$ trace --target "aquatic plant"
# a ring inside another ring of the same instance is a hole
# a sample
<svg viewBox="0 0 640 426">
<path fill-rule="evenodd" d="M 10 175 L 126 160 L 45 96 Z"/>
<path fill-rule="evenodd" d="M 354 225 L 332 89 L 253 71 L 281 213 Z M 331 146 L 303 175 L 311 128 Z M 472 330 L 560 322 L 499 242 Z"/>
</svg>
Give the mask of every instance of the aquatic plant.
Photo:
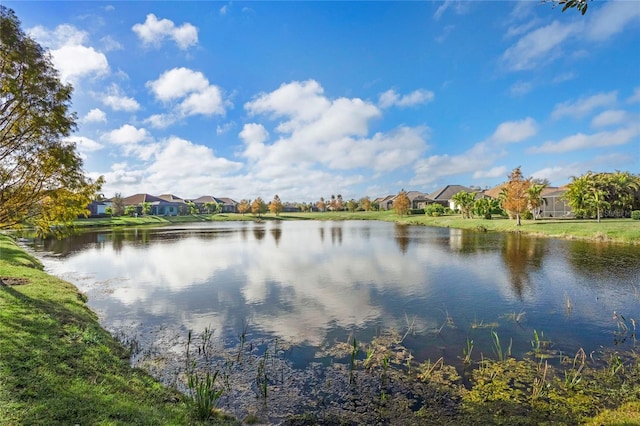
<svg viewBox="0 0 640 426">
<path fill-rule="evenodd" d="M 466 366 L 471 365 L 472 361 L 471 356 L 474 346 L 474 342 L 467 337 L 466 342 L 466 346 L 463 350 L 463 361 L 465 365 Z"/>
<path fill-rule="evenodd" d="M 212 375 L 208 370 L 203 377 L 198 371 L 197 366 L 197 361 L 191 357 L 192 330 L 189 330 L 186 351 L 185 368 L 186 366 L 187 386 L 191 399 L 191 403 L 194 409 L 194 413 L 197 418 L 201 420 L 206 420 L 212 417 L 225 390 L 216 388 L 216 382 L 219 372 L 215 371 Z M 210 338 L 211 334 L 205 329 L 207 337 L 205 339 Z M 202 346 L 198 346 L 198 351 L 202 354 Z"/>
<path fill-rule="evenodd" d="M 508 346 L 505 351 L 502 348 L 499 337 L 496 331 L 492 329 L 491 333 L 494 353 L 496 356 L 498 361 L 504 361 L 511 356 L 512 343 L 513 343 L 511 338 Z"/>
<path fill-rule="evenodd" d="M 357 361 L 357 357 L 359 353 L 359 349 L 356 338 L 354 336 L 352 343 L 352 348 L 350 356 L 349 371 L 349 384 L 352 385 L 355 381 L 355 372 Z"/>
</svg>

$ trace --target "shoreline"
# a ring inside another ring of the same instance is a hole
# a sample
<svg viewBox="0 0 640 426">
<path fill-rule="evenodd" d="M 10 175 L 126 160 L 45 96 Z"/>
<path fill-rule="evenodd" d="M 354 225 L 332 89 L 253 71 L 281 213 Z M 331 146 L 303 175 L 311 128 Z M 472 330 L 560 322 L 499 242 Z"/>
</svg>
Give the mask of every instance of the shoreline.
<svg viewBox="0 0 640 426">
<path fill-rule="evenodd" d="M 553 219 L 523 220 L 522 226 L 516 226 L 514 220 L 501 217 L 490 219 L 462 219 L 460 215 L 446 215 L 435 217 L 416 215 L 398 216 L 392 211 L 380 211 L 378 212 L 330 212 L 282 213 L 278 216 L 269 214 L 258 217 L 249 214 L 227 213 L 211 215 L 195 215 L 162 217 L 158 216 L 137 217 L 91 218 L 78 220 L 73 224 L 77 229 L 98 228 L 113 228 L 205 222 L 230 221 L 250 221 L 254 222 L 300 220 L 376 220 L 392 222 L 403 225 L 411 225 L 441 227 L 469 230 L 479 232 L 501 232 L 518 233 L 535 237 L 588 241 L 598 243 L 610 243 L 634 245 L 640 245 L 640 221 L 629 219 L 604 219 L 599 223 L 594 220 L 582 219 Z"/>
</svg>

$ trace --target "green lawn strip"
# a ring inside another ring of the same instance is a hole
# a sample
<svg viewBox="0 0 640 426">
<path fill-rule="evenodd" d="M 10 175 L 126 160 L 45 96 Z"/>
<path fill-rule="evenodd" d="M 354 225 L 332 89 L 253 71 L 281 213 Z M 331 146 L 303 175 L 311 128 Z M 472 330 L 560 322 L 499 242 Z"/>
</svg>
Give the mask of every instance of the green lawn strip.
<svg viewBox="0 0 640 426">
<path fill-rule="evenodd" d="M 36 269 L 12 264 L 11 260 L 16 258 L 12 251 L 8 262 L 0 252 L 0 276 L 5 281 L 17 285 L 0 285 L 0 425 L 40 424 L 133 424 L 137 425 L 198 424 L 192 417 L 192 409 L 183 395 L 162 385 L 143 371 L 129 367 L 129 355 L 125 348 L 100 326 L 95 315 L 86 305 L 86 298 L 72 285 Z M 5 243 L 6 236 L 0 236 L 0 242 Z M 223 420 L 227 422 L 233 424 L 234 420 Z"/>
</svg>

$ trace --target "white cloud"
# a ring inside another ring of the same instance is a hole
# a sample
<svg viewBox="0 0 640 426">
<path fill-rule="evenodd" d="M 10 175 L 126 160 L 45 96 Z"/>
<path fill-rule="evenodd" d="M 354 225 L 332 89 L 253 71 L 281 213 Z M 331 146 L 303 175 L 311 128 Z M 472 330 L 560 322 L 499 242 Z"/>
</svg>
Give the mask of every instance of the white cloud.
<svg viewBox="0 0 640 426">
<path fill-rule="evenodd" d="M 104 146 L 98 142 L 94 140 L 84 136 L 72 136 L 67 138 L 68 141 L 73 142 L 76 146 L 79 152 L 83 153 L 87 153 L 96 151 L 100 150 L 104 148 Z"/>
<path fill-rule="evenodd" d="M 221 125 L 219 123 L 216 127 L 216 134 L 219 136 L 224 134 L 230 131 L 235 125 L 236 124 L 232 121 Z"/>
<path fill-rule="evenodd" d="M 587 115 L 597 108 L 610 106 L 616 103 L 617 99 L 617 91 L 613 91 L 608 93 L 601 93 L 588 97 L 583 97 L 575 101 L 569 101 L 557 104 L 551 114 L 552 119 L 558 119 L 567 116 L 577 118 L 581 118 Z"/>
<path fill-rule="evenodd" d="M 126 96 L 122 91 L 118 85 L 112 84 L 107 90 L 105 94 L 101 98 L 102 103 L 110 108 L 115 111 L 122 111 L 133 112 L 139 110 L 140 106 L 138 102 L 133 98 Z"/>
<path fill-rule="evenodd" d="M 573 46 L 574 42 L 581 43 L 574 51 L 578 56 L 589 54 L 584 50 L 580 50 L 585 41 L 589 43 L 606 41 L 640 20 L 640 8 L 635 1 L 612 1 L 606 2 L 598 9 L 590 10 L 585 19 L 577 19 L 570 22 L 555 21 L 547 25 L 528 32 L 504 52 L 502 59 L 507 68 L 513 71 L 534 69 L 562 56 L 564 46 L 569 45 Z M 511 33 L 523 33 L 522 29 Z"/>
<path fill-rule="evenodd" d="M 420 89 L 414 91 L 406 95 L 402 96 L 398 95 L 392 88 L 380 95 L 379 102 L 379 106 L 382 108 L 387 108 L 393 106 L 406 107 L 431 102 L 434 98 L 434 93 L 428 90 Z"/>
<path fill-rule="evenodd" d="M 414 168 L 415 176 L 411 179 L 410 184 L 415 185 L 426 185 L 437 181 L 444 177 L 461 175 L 469 173 L 474 173 L 491 166 L 495 159 L 501 154 L 494 149 L 487 142 L 482 142 L 475 145 L 467 151 L 461 154 L 451 156 L 447 154 L 443 155 L 434 155 L 417 161 Z"/>
<path fill-rule="evenodd" d="M 107 121 L 106 113 L 98 108 L 93 108 L 80 120 L 84 123 L 97 122 L 101 122 L 106 123 Z"/>
<path fill-rule="evenodd" d="M 613 131 L 606 131 L 588 135 L 580 133 L 567 137 L 557 142 L 552 141 L 548 141 L 538 147 L 532 147 L 526 152 L 533 153 L 561 153 L 584 149 L 622 145 L 626 144 L 635 138 L 640 134 L 640 125 L 636 124 Z"/>
<path fill-rule="evenodd" d="M 137 144 L 149 139 L 150 136 L 147 130 L 143 128 L 139 129 L 129 124 L 125 124 L 119 128 L 107 133 L 102 136 L 102 139 L 108 142 L 120 145 L 129 144 Z"/>
<path fill-rule="evenodd" d="M 518 121 L 504 122 L 499 125 L 494 133 L 491 137 L 491 141 L 498 143 L 511 143 L 520 142 L 535 135 L 537 132 L 537 125 L 534 119 L 529 117 Z"/>
<path fill-rule="evenodd" d="M 239 154 L 252 161 L 252 168 L 260 179 L 283 182 L 293 176 L 311 184 L 310 176 L 317 176 L 316 168 L 329 169 L 327 173 L 333 182 L 338 170 L 355 170 L 367 168 L 377 171 L 391 171 L 411 164 L 427 149 L 426 140 L 429 131 L 425 126 L 411 127 L 401 127 L 389 132 L 382 132 L 369 136 L 370 122 L 381 116 L 381 111 L 374 105 L 357 98 L 344 98 L 330 99 L 324 96 L 323 88 L 314 80 L 284 84 L 271 93 L 263 93 L 244 106 L 251 115 L 263 115 L 269 118 L 281 120 L 274 125 L 277 136 L 269 141 L 269 133 L 263 124 L 253 123 L 245 125 L 239 136 L 244 143 L 244 150 Z M 362 176 L 351 176 L 351 181 L 362 181 Z M 343 176 L 340 185 L 345 185 L 346 180 Z M 326 185 L 325 181 L 320 181 L 322 186 Z"/>
<path fill-rule="evenodd" d="M 591 123 L 591 127 L 603 127 L 622 123 L 627 120 L 629 115 L 626 111 L 622 110 L 608 110 L 601 113 L 594 117 Z"/>
<path fill-rule="evenodd" d="M 154 114 L 144 120 L 145 123 L 150 125 L 155 128 L 163 129 L 168 127 L 173 124 L 177 121 L 177 116 L 170 114 Z"/>
<path fill-rule="evenodd" d="M 209 81 L 201 72 L 197 72 L 183 67 L 173 69 L 163 72 L 157 80 L 145 83 L 152 91 L 156 98 L 162 101 L 168 101 L 174 99 L 183 97 L 190 93 L 204 91 L 209 85 Z"/>
<path fill-rule="evenodd" d="M 210 84 L 207 78 L 201 72 L 197 72 L 187 68 L 182 67 L 164 71 L 156 81 L 148 81 L 146 85 L 158 100 L 165 102 L 178 99 L 183 99 L 176 107 L 172 115 L 159 115 L 153 116 L 148 119 L 155 127 L 165 127 L 183 117 L 195 115 L 224 115 L 227 107 L 232 106 L 231 102 L 224 99 L 220 88 Z"/>
<path fill-rule="evenodd" d="M 636 1 L 612 1 L 603 3 L 602 7 L 593 11 L 589 18 L 589 24 L 586 28 L 585 35 L 590 39 L 596 41 L 604 41 L 621 32 L 629 25 L 640 23 L 640 8 Z"/>
<path fill-rule="evenodd" d="M 110 36 L 106 36 L 100 39 L 104 47 L 104 50 L 108 52 L 110 51 L 123 50 L 124 48 L 121 43 L 114 39 L 114 38 Z"/>
<path fill-rule="evenodd" d="M 228 7 L 229 6 L 225 5 L 223 6 L 219 9 L 220 16 L 221 15 L 226 15 L 226 14 L 228 11 Z"/>
<path fill-rule="evenodd" d="M 583 26 L 579 23 L 562 23 L 555 21 L 550 24 L 530 32 L 521 38 L 512 46 L 504 52 L 502 59 L 509 70 L 526 70 L 535 68 L 542 62 L 552 60 L 560 54 L 559 48 Z"/>
<path fill-rule="evenodd" d="M 35 27 L 28 31 L 31 36 L 43 45 L 49 48 L 51 52 L 53 65 L 59 72 L 62 81 L 76 83 L 81 77 L 103 75 L 109 72 L 109 65 L 106 56 L 93 48 L 85 45 L 88 40 L 88 34 L 71 25 L 65 24 L 57 26 L 52 32 L 41 26 Z"/>
<path fill-rule="evenodd" d="M 221 91 L 218 87 L 213 85 L 200 92 L 191 94 L 185 98 L 179 106 L 179 110 L 183 115 L 188 116 L 200 114 L 203 115 L 225 115 L 225 106 L 229 104 L 223 100 Z"/>
<path fill-rule="evenodd" d="M 437 22 L 447 10 L 451 7 L 456 14 L 461 15 L 467 12 L 469 6 L 468 2 L 462 2 L 458 0 L 445 0 L 438 8 L 434 14 L 433 17 Z"/>
<path fill-rule="evenodd" d="M 160 20 L 153 14 L 148 14 L 144 24 L 136 24 L 131 28 L 143 42 L 147 46 L 160 47 L 163 41 L 168 38 L 174 40 L 180 49 L 184 50 L 198 43 L 198 29 L 190 23 L 186 23 L 178 28 L 171 20 L 165 19 Z"/>
<path fill-rule="evenodd" d="M 508 170 L 506 166 L 498 166 L 492 168 L 488 170 L 479 170 L 473 173 L 472 179 L 496 178 L 501 177 L 506 177 L 508 174 Z"/>
</svg>

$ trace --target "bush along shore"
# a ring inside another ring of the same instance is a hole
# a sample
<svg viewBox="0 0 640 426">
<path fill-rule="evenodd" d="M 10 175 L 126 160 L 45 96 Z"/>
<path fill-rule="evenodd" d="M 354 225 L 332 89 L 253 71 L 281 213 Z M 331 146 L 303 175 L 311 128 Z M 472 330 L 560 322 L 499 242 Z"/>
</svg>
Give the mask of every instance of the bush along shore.
<svg viewBox="0 0 640 426">
<path fill-rule="evenodd" d="M 249 413 L 243 420 L 245 424 L 266 422 L 276 417 L 278 423 L 295 425 L 320 424 L 640 424 L 640 357 L 633 351 L 606 351 L 596 354 L 560 354 L 547 351 L 542 340 L 533 335 L 531 355 L 518 360 L 511 357 L 507 347 L 502 347 L 496 332 L 494 353 L 476 356 L 471 340 L 460 356 L 465 370 L 448 365 L 441 359 L 417 363 L 402 345 L 402 339 L 391 333 L 371 342 L 359 342 L 354 338 L 327 350 L 336 361 L 325 376 L 328 380 L 314 395 L 318 397 L 296 412 L 286 411 L 274 416 L 266 412 Z M 129 367 L 130 352 L 98 324 L 97 316 L 86 306 L 86 299 L 73 285 L 44 273 L 40 262 L 7 236 L 0 235 L 0 424 L 242 424 L 218 409 L 221 401 L 234 392 L 228 354 L 193 349 L 179 371 L 179 385 L 166 387 L 142 370 Z M 255 365 L 252 377 L 257 397 L 272 410 L 279 410 L 274 396 L 297 392 L 294 383 L 268 369 L 275 365 L 286 365 L 286 360 L 276 363 L 278 350 L 269 356 L 246 353 L 246 365 Z M 433 225 L 432 218 L 416 215 L 398 217 L 389 212 L 286 214 L 257 219 L 249 215 L 200 216 L 198 220 L 234 220 L 367 219 L 390 220 L 405 224 Z M 637 231 L 634 222 L 612 220 L 610 230 L 623 226 L 627 235 Z M 441 226 L 449 226 L 455 219 L 467 224 L 474 220 L 445 216 L 436 218 Z M 635 320 L 622 325 L 628 339 L 636 340 Z M 512 222 L 503 219 L 484 222 L 509 224 L 514 229 Z M 143 218 L 126 226 L 136 226 L 151 218 Z M 201 345 L 210 338 L 200 336 L 195 340 Z M 249 342 L 243 342 L 241 349 L 255 346 Z M 167 219 L 162 223 L 177 223 Z"/>
</svg>

